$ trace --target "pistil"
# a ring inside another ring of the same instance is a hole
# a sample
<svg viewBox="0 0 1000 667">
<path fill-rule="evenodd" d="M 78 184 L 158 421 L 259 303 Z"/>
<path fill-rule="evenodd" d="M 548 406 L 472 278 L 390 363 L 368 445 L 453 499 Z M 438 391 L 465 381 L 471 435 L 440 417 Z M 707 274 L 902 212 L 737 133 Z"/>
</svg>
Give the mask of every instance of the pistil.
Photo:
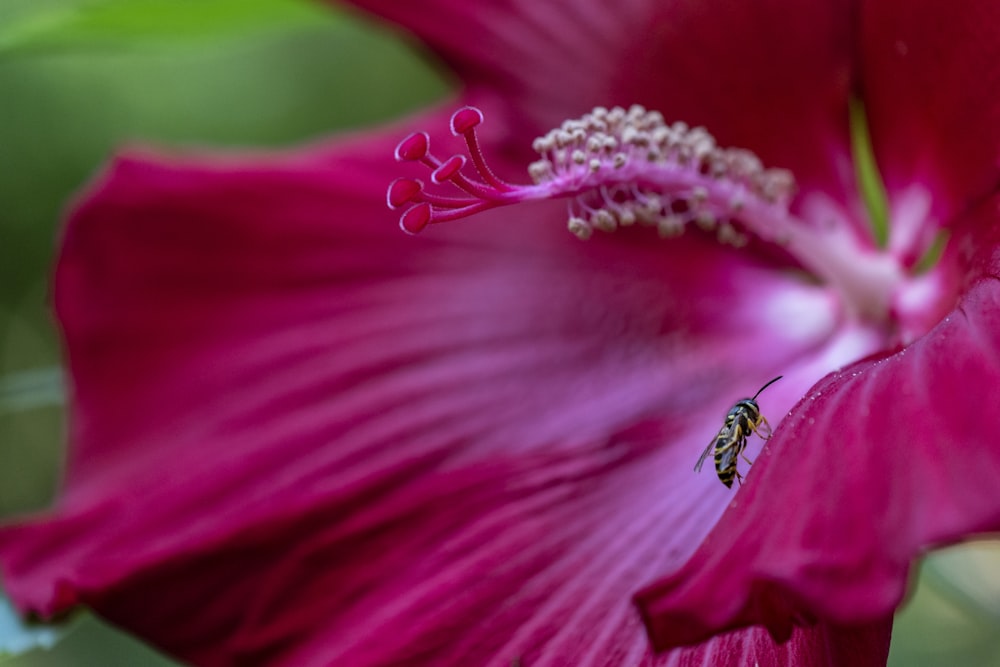
<svg viewBox="0 0 1000 667">
<path fill-rule="evenodd" d="M 430 169 L 430 181 L 437 186 L 452 185 L 458 197 L 428 192 L 421 180 L 398 178 L 389 187 L 387 202 L 392 209 L 405 208 L 399 222 L 404 231 L 417 234 L 429 225 L 457 220 L 499 207 L 538 200 L 567 199 L 567 227 L 580 239 L 634 224 L 655 227 L 662 238 L 680 234 L 691 225 L 715 235 L 720 242 L 742 247 L 750 236 L 782 246 L 807 272 L 840 293 L 848 315 L 881 324 L 888 315 L 892 295 L 903 274 L 897 262 L 877 249 L 859 247 L 857 239 L 837 226 L 799 219 L 788 210 L 796 189 L 791 172 L 765 167 L 753 152 L 737 148 L 720 148 L 708 131 L 679 122 L 668 125 L 660 114 L 636 105 L 627 110 L 598 108 L 578 120 L 569 120 L 532 143 L 541 158 L 529 166 L 532 185 L 513 185 L 498 178 L 486 164 L 475 130 L 483 120 L 482 111 L 468 106 L 452 115 L 451 132 L 465 139 L 468 155 L 457 154 L 443 159 L 432 154 L 427 133 L 416 133 L 403 140 L 396 149 L 396 160 L 417 162 Z M 470 163 L 475 176 L 464 172 Z"/>
</svg>

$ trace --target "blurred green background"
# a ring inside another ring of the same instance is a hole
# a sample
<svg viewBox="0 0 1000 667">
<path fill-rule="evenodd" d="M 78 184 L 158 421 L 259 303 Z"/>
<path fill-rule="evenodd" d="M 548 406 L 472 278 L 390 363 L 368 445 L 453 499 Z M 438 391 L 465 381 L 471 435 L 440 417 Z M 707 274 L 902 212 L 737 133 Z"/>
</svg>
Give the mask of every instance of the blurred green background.
<svg viewBox="0 0 1000 667">
<path fill-rule="evenodd" d="M 63 422 L 58 344 L 47 306 L 47 281 L 61 214 L 74 193 L 118 145 L 131 140 L 177 145 L 236 147 L 283 146 L 390 119 L 446 96 L 453 83 L 426 62 L 406 38 L 342 10 L 327 10 L 292 0 L 0 0 L 0 517 L 44 507 L 54 494 L 62 445 Z M 916 596 L 898 616 L 890 662 L 894 667 L 1000 666 L 1000 549 L 992 542 L 936 554 L 922 569 Z M 0 665 L 15 667 L 74 667 L 157 666 L 174 664 L 136 641 L 85 615 L 52 650 L 36 649 L 18 657 L 0 658 Z"/>
</svg>

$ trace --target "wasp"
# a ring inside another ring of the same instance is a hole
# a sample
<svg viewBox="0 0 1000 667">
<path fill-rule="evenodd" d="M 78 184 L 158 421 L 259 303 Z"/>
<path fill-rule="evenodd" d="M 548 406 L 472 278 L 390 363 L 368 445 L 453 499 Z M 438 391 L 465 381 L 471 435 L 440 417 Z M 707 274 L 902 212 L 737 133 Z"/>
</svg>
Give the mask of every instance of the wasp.
<svg viewBox="0 0 1000 667">
<path fill-rule="evenodd" d="M 706 448 L 697 461 L 694 470 L 699 473 L 710 452 L 714 451 L 714 461 L 717 474 L 721 482 L 731 489 L 734 477 L 742 484 L 742 477 L 737 468 L 738 456 L 742 456 L 747 463 L 751 463 L 743 453 L 747 443 L 747 439 L 753 432 L 765 440 L 770 439 L 771 427 L 761 413 L 756 399 L 764 389 L 783 377 L 779 375 L 763 385 L 753 397 L 741 399 L 731 408 L 726 416 L 724 424 L 715 438 Z"/>
</svg>

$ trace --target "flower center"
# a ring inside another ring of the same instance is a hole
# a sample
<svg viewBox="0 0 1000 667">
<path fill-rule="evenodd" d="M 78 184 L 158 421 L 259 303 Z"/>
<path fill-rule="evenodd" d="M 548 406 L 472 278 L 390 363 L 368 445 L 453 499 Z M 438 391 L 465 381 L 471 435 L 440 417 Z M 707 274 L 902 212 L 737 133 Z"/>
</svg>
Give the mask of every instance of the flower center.
<svg viewBox="0 0 1000 667">
<path fill-rule="evenodd" d="M 456 154 L 444 159 L 432 155 L 427 133 L 411 134 L 398 145 L 395 154 L 398 161 L 416 161 L 431 169 L 430 181 L 437 186 L 452 185 L 458 196 L 428 192 L 420 180 L 399 177 L 390 185 L 387 200 L 390 209 L 405 208 L 399 222 L 404 231 L 417 234 L 429 225 L 464 218 L 494 208 L 532 201 L 561 198 L 568 201 L 567 224 L 571 233 L 588 240 L 596 230 L 607 232 L 636 224 L 654 227 L 663 238 L 680 234 L 693 223 L 700 230 L 714 234 L 721 243 L 744 246 L 750 236 L 780 246 L 808 272 L 840 293 L 848 315 L 882 325 L 889 316 L 893 293 L 904 275 L 896 259 L 872 247 L 862 246 L 852 232 L 837 225 L 797 217 L 788 211 L 796 188 L 790 171 L 765 168 L 754 153 L 740 148 L 720 148 L 707 130 L 682 123 L 666 124 L 661 114 L 636 105 L 627 110 L 598 108 L 577 120 L 570 120 L 532 143 L 541 158 L 529 166 L 533 185 L 514 185 L 498 179 L 485 162 L 475 131 L 484 118 L 481 110 L 471 107 L 462 108 L 451 117 L 451 133 L 464 138 L 468 155 Z M 464 171 L 471 159 L 474 178 Z"/>
</svg>

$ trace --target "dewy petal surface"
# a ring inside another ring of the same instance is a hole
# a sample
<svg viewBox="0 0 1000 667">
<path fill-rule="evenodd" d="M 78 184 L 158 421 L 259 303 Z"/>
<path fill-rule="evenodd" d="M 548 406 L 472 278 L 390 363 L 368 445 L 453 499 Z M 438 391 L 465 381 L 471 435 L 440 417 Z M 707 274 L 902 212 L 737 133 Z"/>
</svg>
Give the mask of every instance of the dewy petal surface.
<svg viewBox="0 0 1000 667">
<path fill-rule="evenodd" d="M 847 106 L 852 84 L 852 14 L 848 3 L 832 1 L 767 0 L 749 3 L 724 0 L 583 0 L 575 3 L 556 0 L 490 0 L 474 3 L 451 0 L 411 3 L 377 0 L 356 0 L 352 3 L 400 24 L 424 40 L 478 93 L 499 97 L 518 112 L 503 117 L 505 123 L 532 137 L 599 106 L 642 104 L 662 112 L 668 120 L 706 126 L 721 144 L 751 149 L 768 165 L 792 170 L 802 191 L 822 193 L 842 204 L 857 201 L 851 162 Z M 867 235 L 859 209 L 840 212 L 859 235 Z"/>
<path fill-rule="evenodd" d="M 602 243 L 580 244 L 565 232 L 562 206 L 539 205 L 509 217 L 502 212 L 415 239 L 401 234 L 383 199 L 392 146 L 406 127 L 331 148 L 273 158 L 196 160 L 127 155 L 114 162 L 75 211 L 65 232 L 54 292 L 72 374 L 71 450 L 63 493 L 52 515 L 0 530 L 0 559 L 9 593 L 21 609 L 48 617 L 80 602 L 186 660 L 202 665 L 471 664 L 652 664 L 629 594 L 658 573 L 681 565 L 731 496 L 714 477 L 690 469 L 734 398 L 828 345 L 834 320 L 827 295 L 752 258 L 696 236 L 661 243 L 647 230 L 626 230 Z M 774 651 L 824 654 L 826 629 Z M 789 379 L 767 399 L 783 411 L 804 388 Z M 689 664 L 717 648 L 666 656 L 667 664 Z M 775 338 L 773 320 L 800 322 Z M 413 121 L 422 128 L 446 122 L 437 116 Z"/>
<path fill-rule="evenodd" d="M 990 440 L 1000 399 L 1000 253 L 996 229 L 1000 214 L 1000 201 L 994 198 L 979 207 L 960 227 L 971 232 L 950 248 L 969 268 L 965 288 L 953 312 L 910 346 L 863 360 L 823 379 L 792 409 L 756 462 L 742 491 L 689 563 L 677 572 L 645 589 L 637 597 L 655 644 L 663 648 L 700 641 L 722 630 L 753 624 L 765 624 L 779 639 L 792 632 L 792 625 L 816 620 L 855 623 L 887 616 L 904 598 L 911 561 L 929 548 L 1000 529 L 1000 498 L 995 489 L 1000 472 L 1000 451 Z"/>
<path fill-rule="evenodd" d="M 1000 57 L 1000 5 L 990 0 L 972 0 L 957 7 L 932 0 L 866 0 L 860 3 L 860 66 L 862 91 L 876 154 L 897 223 L 909 227 L 922 224 L 927 216 L 943 226 L 1000 186 Z M 907 238 L 916 232 L 906 228 Z"/>
</svg>

